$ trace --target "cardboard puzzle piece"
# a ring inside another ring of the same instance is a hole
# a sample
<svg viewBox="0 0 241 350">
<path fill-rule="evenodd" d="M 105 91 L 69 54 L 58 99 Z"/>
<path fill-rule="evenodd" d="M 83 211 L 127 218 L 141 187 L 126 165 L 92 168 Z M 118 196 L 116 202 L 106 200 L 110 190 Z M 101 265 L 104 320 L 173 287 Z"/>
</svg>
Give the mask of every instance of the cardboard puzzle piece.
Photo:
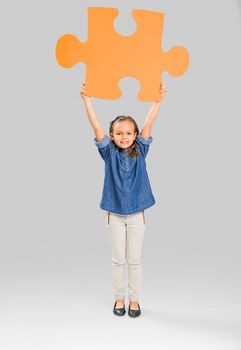
<svg viewBox="0 0 241 350">
<path fill-rule="evenodd" d="M 164 13 L 138 9 L 132 10 L 132 15 L 137 25 L 137 30 L 132 36 L 122 36 L 115 31 L 113 24 L 119 12 L 117 8 L 88 7 L 88 40 L 85 42 L 80 42 L 77 37 L 71 34 L 66 34 L 59 38 L 56 45 L 56 57 L 59 64 L 65 68 L 69 68 L 83 61 L 86 65 L 86 74 L 85 85 L 89 95 L 94 97 L 106 99 L 117 99 L 121 97 L 122 93 L 118 86 L 119 80 L 125 77 L 133 77 L 138 79 L 141 85 L 141 88 L 138 94 L 138 98 L 143 101 L 154 101 L 159 97 L 160 83 L 162 79 L 162 72 L 167 70 L 170 75 L 177 77 L 184 74 L 188 67 L 189 63 L 189 56 L 187 51 L 184 47 L 178 46 L 173 47 L 167 52 L 162 51 L 161 47 L 164 21 Z"/>
</svg>

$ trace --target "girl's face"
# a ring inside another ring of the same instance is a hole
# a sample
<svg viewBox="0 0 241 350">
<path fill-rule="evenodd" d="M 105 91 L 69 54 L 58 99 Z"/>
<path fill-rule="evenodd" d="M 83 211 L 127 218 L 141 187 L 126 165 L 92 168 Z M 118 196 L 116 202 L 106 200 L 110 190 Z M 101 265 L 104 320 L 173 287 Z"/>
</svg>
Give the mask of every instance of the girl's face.
<svg viewBox="0 0 241 350">
<path fill-rule="evenodd" d="M 129 121 L 121 121 L 114 123 L 113 129 L 113 133 L 110 133 L 110 138 L 114 141 L 117 146 L 123 149 L 125 149 L 131 146 L 136 138 L 137 132 L 134 132 L 134 124 Z"/>
</svg>

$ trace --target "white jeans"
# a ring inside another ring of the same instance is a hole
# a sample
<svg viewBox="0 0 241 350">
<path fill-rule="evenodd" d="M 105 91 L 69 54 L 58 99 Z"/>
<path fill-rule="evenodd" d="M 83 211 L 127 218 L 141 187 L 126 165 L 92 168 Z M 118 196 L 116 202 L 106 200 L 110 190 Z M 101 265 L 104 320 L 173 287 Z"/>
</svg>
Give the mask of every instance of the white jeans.
<svg viewBox="0 0 241 350">
<path fill-rule="evenodd" d="M 129 301 L 139 301 L 141 282 L 141 266 L 142 246 L 144 234 L 146 226 L 145 219 L 144 210 L 143 210 L 136 213 L 127 215 L 121 215 L 107 211 L 106 214 L 106 226 L 112 248 L 112 279 L 114 295 L 114 299 L 125 299 L 125 262 L 127 259 L 128 269 L 128 287 Z"/>
</svg>

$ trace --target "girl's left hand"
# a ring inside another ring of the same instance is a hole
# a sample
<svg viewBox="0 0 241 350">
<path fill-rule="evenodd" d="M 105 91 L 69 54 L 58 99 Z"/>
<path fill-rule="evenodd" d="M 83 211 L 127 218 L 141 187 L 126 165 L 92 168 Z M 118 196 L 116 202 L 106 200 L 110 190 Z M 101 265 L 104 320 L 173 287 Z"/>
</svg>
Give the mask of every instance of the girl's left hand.
<svg viewBox="0 0 241 350">
<path fill-rule="evenodd" d="M 167 92 L 167 90 L 165 85 L 162 81 L 160 87 L 160 96 L 156 101 L 156 102 L 160 102 L 166 94 Z"/>
</svg>

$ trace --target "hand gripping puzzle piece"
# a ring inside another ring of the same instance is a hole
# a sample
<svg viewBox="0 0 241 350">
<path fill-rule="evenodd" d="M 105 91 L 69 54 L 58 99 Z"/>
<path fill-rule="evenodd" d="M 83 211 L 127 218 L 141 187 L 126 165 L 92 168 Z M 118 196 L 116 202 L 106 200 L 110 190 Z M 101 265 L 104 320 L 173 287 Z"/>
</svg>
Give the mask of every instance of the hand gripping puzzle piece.
<svg viewBox="0 0 241 350">
<path fill-rule="evenodd" d="M 171 75 L 175 77 L 183 75 L 187 69 L 189 64 L 189 56 L 188 52 L 184 47 L 178 46 L 173 47 L 167 52 L 162 51 L 161 46 L 164 21 L 164 13 L 138 9 L 132 10 L 132 15 L 136 22 L 137 26 L 136 32 L 130 36 L 122 36 L 115 31 L 113 24 L 119 12 L 117 8 L 88 7 L 88 40 L 85 42 L 80 42 L 77 37 L 71 34 L 65 34 L 57 40 L 56 47 L 56 57 L 59 64 L 65 68 L 69 68 L 83 61 L 86 65 L 86 73 L 85 86 L 90 96 L 106 99 L 119 99 L 122 95 L 118 85 L 120 79 L 127 76 L 136 78 L 140 81 L 141 88 L 138 94 L 138 99 L 144 101 L 154 101 L 159 98 L 160 84 L 162 77 L 162 72 L 166 70 Z"/>
</svg>

